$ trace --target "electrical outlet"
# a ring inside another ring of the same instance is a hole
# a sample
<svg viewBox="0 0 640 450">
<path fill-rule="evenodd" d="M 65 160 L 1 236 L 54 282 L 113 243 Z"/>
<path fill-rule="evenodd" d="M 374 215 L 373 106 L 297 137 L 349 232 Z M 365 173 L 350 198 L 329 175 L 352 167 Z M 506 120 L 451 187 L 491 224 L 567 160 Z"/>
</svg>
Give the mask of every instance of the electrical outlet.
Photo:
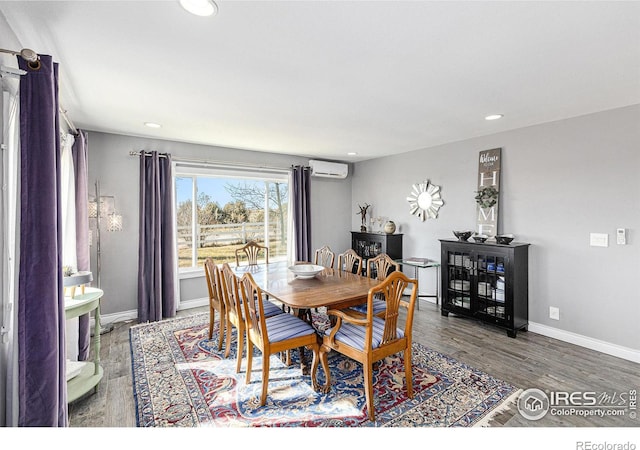
<svg viewBox="0 0 640 450">
<path fill-rule="evenodd" d="M 559 308 L 555 307 L 550 307 L 549 310 L 549 316 L 551 319 L 558 320 L 560 319 L 560 315 Z"/>
</svg>

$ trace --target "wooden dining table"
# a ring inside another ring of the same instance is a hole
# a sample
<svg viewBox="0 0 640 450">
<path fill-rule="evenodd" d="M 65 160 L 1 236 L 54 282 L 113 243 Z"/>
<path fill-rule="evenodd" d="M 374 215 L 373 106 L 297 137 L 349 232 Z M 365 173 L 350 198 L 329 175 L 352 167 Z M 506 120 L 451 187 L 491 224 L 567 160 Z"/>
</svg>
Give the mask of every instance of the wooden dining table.
<svg viewBox="0 0 640 450">
<path fill-rule="evenodd" d="M 312 278 L 308 279 L 298 278 L 289 268 L 289 264 L 283 261 L 266 264 L 248 265 L 236 267 L 234 271 L 237 276 L 241 277 L 246 273 L 250 273 L 262 291 L 270 297 L 297 311 L 299 317 L 304 318 L 310 317 L 309 312 L 316 308 L 325 307 L 329 309 L 343 309 L 348 307 L 366 303 L 369 289 L 377 285 L 379 281 L 349 272 L 331 268 L 326 268 Z M 308 374 L 308 367 L 305 360 L 303 348 L 301 349 L 300 356 L 303 373 Z"/>
<path fill-rule="evenodd" d="M 327 268 L 312 278 L 308 279 L 299 278 L 293 272 L 288 269 L 290 265 L 285 261 L 266 264 L 248 265 L 236 267 L 233 272 L 240 277 L 246 273 L 250 273 L 263 292 L 292 308 L 302 310 L 308 310 L 323 307 L 330 309 L 341 309 L 360 304 L 365 303 L 370 288 L 377 285 L 379 281 L 337 269 Z"/>
</svg>

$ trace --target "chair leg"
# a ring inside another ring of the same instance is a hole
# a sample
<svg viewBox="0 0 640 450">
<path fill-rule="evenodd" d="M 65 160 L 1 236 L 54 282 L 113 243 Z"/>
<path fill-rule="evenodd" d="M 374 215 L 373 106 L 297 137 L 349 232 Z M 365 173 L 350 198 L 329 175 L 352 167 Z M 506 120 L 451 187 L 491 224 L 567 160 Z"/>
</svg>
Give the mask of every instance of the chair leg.
<svg viewBox="0 0 640 450">
<path fill-rule="evenodd" d="M 221 351 L 223 344 L 225 331 L 226 329 L 226 317 L 225 319 L 226 314 L 225 313 L 224 315 L 222 311 L 219 311 L 219 317 L 220 315 L 219 324 L 219 334 L 218 351 Z"/>
<path fill-rule="evenodd" d="M 227 333 L 226 339 L 225 358 L 228 358 L 230 353 L 231 337 L 232 329 L 232 325 L 228 317 L 227 316 L 226 323 L 226 335 Z"/>
<path fill-rule="evenodd" d="M 364 377 L 365 393 L 366 401 L 368 412 L 369 420 L 373 422 L 375 419 L 374 403 L 373 398 L 372 371 L 373 372 L 371 363 L 364 363 L 363 366 Z"/>
<path fill-rule="evenodd" d="M 212 338 L 213 329 L 215 318 L 215 310 L 211 305 L 210 307 L 210 315 L 209 332 L 208 336 L 210 341 Z"/>
<path fill-rule="evenodd" d="M 407 393 L 408 398 L 413 398 L 412 372 L 412 354 L 411 347 L 405 349 L 404 354 L 405 374 L 405 378 Z"/>
<path fill-rule="evenodd" d="M 263 353 L 262 372 L 262 389 L 260 403 L 261 407 L 265 405 L 266 401 L 268 386 L 269 377 L 270 361 L 270 355 L 268 355 Z"/>
<path fill-rule="evenodd" d="M 247 343 L 247 358 L 246 379 L 246 384 L 249 384 L 251 380 L 252 361 L 253 349 L 253 344 L 248 338 Z"/>
<path fill-rule="evenodd" d="M 241 367 L 243 354 L 244 349 L 245 337 L 242 332 L 238 329 L 237 355 L 237 358 L 236 373 L 239 373 L 241 371 Z M 246 352 L 249 354 L 249 351 Z M 249 343 L 246 344 L 249 345 Z M 248 343 L 248 338 L 247 341 Z"/>
</svg>

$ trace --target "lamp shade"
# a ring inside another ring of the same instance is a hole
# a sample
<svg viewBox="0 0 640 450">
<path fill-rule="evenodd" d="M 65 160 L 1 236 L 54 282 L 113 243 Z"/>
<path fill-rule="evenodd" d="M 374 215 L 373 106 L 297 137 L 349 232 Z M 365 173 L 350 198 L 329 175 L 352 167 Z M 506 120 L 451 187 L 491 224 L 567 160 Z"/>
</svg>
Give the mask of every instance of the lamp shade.
<svg viewBox="0 0 640 450">
<path fill-rule="evenodd" d="M 107 227 L 107 231 L 122 231 L 123 225 L 122 215 L 113 213 L 108 215 Z"/>
</svg>

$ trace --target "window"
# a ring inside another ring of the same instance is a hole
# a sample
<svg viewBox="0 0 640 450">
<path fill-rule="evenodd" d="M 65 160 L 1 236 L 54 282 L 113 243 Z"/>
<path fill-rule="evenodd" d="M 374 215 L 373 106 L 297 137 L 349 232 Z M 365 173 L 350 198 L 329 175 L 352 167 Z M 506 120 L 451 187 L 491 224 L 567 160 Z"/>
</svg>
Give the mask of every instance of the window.
<svg viewBox="0 0 640 450">
<path fill-rule="evenodd" d="M 178 164 L 175 171 L 177 252 L 179 273 L 202 267 L 206 258 L 211 256 L 219 264 L 226 262 L 235 263 L 235 250 L 252 240 L 269 247 L 269 261 L 287 260 L 288 207 L 289 197 L 288 174 L 262 171 L 186 166 Z"/>
</svg>

